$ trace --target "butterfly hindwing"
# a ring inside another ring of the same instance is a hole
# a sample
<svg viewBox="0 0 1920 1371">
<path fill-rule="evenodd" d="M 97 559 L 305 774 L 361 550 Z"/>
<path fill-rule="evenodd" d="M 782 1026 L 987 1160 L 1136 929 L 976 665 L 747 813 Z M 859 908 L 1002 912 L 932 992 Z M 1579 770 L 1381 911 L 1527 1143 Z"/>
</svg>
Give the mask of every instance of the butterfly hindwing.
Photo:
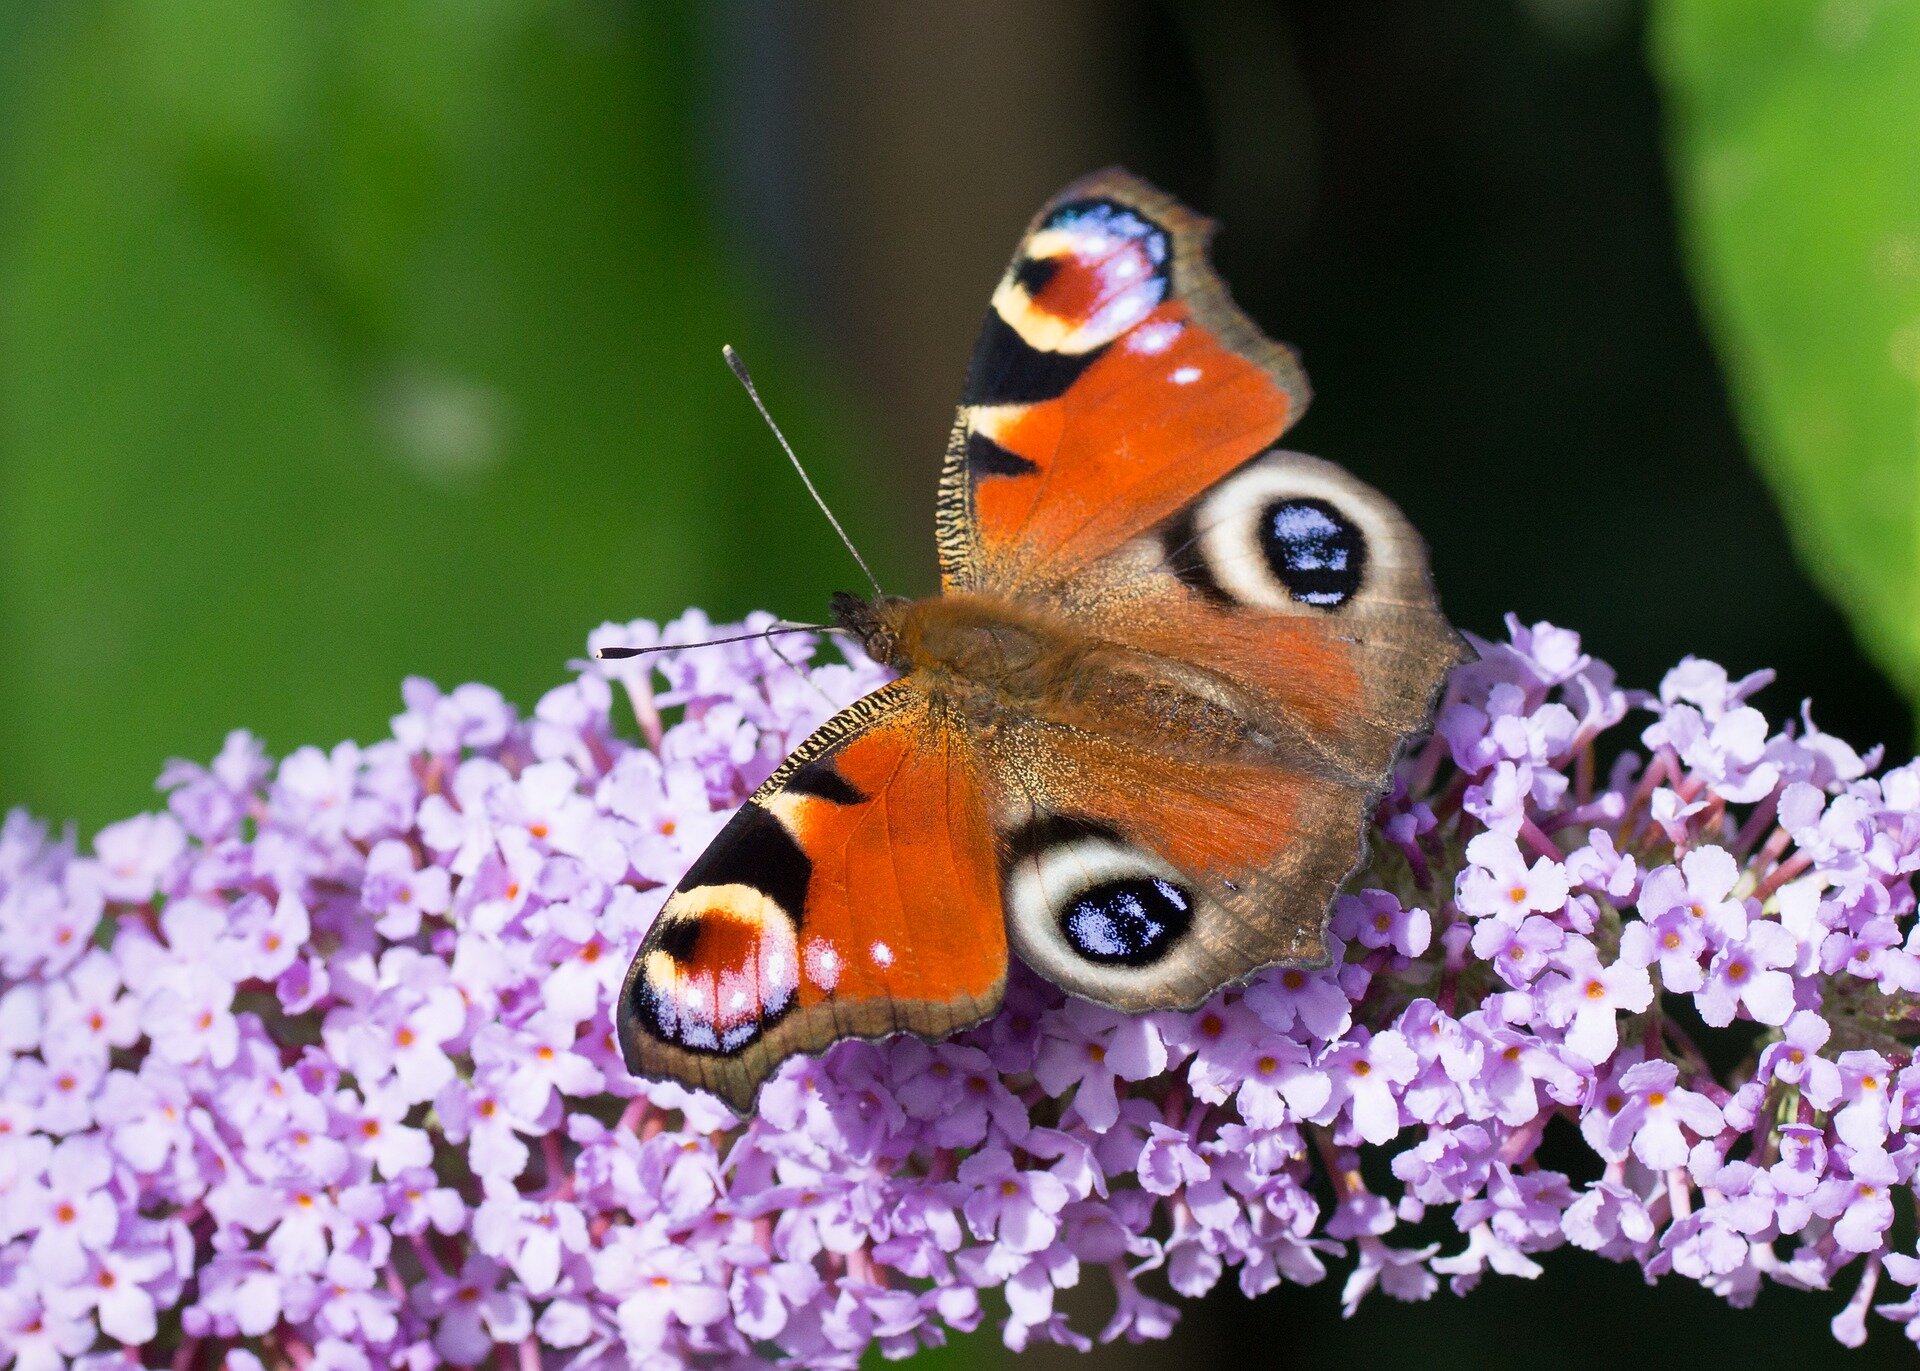
<svg viewBox="0 0 1920 1371">
<path fill-rule="evenodd" d="M 937 1036 L 978 1021 L 997 1007 L 1005 983 L 1006 949 L 991 829 L 966 738 L 935 720 L 926 700 L 908 681 L 897 681 L 864 698 L 823 725 L 741 808 L 668 898 L 630 968 L 619 1006 L 619 1035 L 628 1065 L 638 1075 L 677 1077 L 748 1109 L 761 1080 L 789 1054 L 818 1051 L 842 1036 L 876 1037 L 904 1029 Z"/>
<path fill-rule="evenodd" d="M 1189 1007 L 1265 965 L 1323 963 L 1325 910 L 1336 888 L 1358 859 L 1366 789 L 1311 765 L 1282 765 L 1255 755 L 1215 756 L 1176 742 L 1027 724 L 1004 733 L 994 744 L 1024 758 L 995 809 L 1001 840 L 1001 877 L 1010 943 L 1026 963 L 1073 993 L 1127 1011 Z"/>
</svg>

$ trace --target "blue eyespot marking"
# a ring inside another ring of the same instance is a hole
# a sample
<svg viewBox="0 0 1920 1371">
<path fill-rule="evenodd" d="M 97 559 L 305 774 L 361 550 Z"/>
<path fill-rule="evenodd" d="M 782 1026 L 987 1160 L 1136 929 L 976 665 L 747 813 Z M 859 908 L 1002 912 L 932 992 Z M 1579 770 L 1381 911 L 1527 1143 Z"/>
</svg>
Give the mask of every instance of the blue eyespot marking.
<svg viewBox="0 0 1920 1371">
<path fill-rule="evenodd" d="M 1095 200 L 1064 205 L 1046 221 L 1045 228 L 1083 234 L 1096 238 L 1139 242 L 1144 247 L 1152 264 L 1157 267 L 1165 263 L 1168 255 L 1168 245 L 1165 231 L 1129 208 L 1111 201 Z"/>
<path fill-rule="evenodd" d="M 1088 889 L 1070 902 L 1059 917 L 1062 931 L 1070 945 L 1085 958 L 1097 964 L 1143 966 L 1159 960 L 1185 935 L 1192 921 L 1192 898 L 1177 885 L 1157 877 L 1133 877 L 1109 881 Z"/>
<path fill-rule="evenodd" d="M 1331 504 L 1320 499 L 1290 499 L 1274 503 L 1262 512 L 1259 531 L 1262 551 L 1272 571 L 1295 601 L 1321 608 L 1335 608 L 1349 600 L 1359 590 L 1366 560 L 1366 545 L 1360 530 Z"/>
</svg>

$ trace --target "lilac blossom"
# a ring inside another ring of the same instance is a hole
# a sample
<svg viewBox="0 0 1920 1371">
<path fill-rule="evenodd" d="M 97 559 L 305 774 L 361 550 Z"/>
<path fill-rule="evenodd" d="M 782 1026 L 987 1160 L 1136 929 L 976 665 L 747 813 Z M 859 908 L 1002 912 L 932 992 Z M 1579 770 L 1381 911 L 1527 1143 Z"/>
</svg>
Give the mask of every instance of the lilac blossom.
<svg viewBox="0 0 1920 1371">
<path fill-rule="evenodd" d="M 1565 1245 L 1747 1302 L 1767 1281 L 1834 1291 L 1833 1333 L 1851 1346 L 1875 1315 L 1920 1335 L 1920 1254 L 1901 1250 L 1920 1153 L 1920 1086 L 1909 997 L 1920 987 L 1920 764 L 1888 769 L 1800 718 L 1773 727 L 1753 699 L 1770 678 L 1689 659 L 1648 694 L 1632 694 L 1564 628 L 1515 622 L 1452 676 L 1432 738 L 1411 750 L 1378 810 L 1371 858 L 1334 905 L 1327 965 L 1268 970 L 1190 1010 L 1128 1017 L 1066 996 L 1016 965 L 998 1014 L 947 1041 L 848 1042 L 781 1067 L 747 1119 L 700 1092 L 627 1075 L 610 1031 L 622 973 L 671 886 L 740 802 L 814 725 L 885 679 L 865 658 L 820 662 L 808 638 L 676 647 L 737 630 L 693 613 L 669 625 L 605 625 L 589 645 L 670 645 L 646 660 L 586 664 L 522 716 L 489 687 L 406 681 L 390 737 L 272 758 L 238 731 L 211 764 L 169 763 L 163 805 L 80 842 L 12 813 L 0 836 L 0 1366 L 216 1364 L 358 1371 L 384 1366 L 855 1365 L 870 1348 L 897 1358 L 997 1319 L 1008 1346 L 1165 1338 L 1189 1299 L 1230 1278 L 1247 1294 L 1338 1276 L 1342 1312 L 1541 1273 L 1538 1254 Z M 1538 1150 L 1554 1119 L 1593 1154 L 1588 1181 L 1542 1166 Z M 1103 1328 L 1076 1327 L 1060 1292 L 1109 1282 L 1116 1310 Z M 1745 1035 L 1744 1065 L 1717 1074 L 1685 1024 Z"/>
</svg>

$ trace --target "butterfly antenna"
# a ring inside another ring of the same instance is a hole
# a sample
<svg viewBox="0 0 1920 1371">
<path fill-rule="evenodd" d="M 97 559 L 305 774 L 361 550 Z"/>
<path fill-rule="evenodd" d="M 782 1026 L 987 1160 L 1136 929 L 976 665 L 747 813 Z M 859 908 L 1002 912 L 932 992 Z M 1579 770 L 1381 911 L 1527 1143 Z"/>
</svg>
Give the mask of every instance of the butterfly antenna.
<svg viewBox="0 0 1920 1371">
<path fill-rule="evenodd" d="M 833 625 L 779 624 L 760 631 L 727 636 L 689 643 L 663 643 L 645 647 L 603 647 L 593 649 L 591 656 L 597 660 L 622 660 L 663 651 L 679 651 L 745 641 L 769 639 L 775 635 L 802 632 L 841 632 Z"/>
<path fill-rule="evenodd" d="M 872 586 L 877 597 L 885 594 L 879 582 L 816 487 L 762 400 L 744 363 L 730 345 L 723 345 L 723 357 L 740 382 L 800 476 L 808 491 Z"/>
<path fill-rule="evenodd" d="M 803 682 L 832 709 L 835 702 L 800 664 L 791 659 L 781 650 L 780 646 L 769 637 L 766 643 L 767 648 L 786 665 L 789 670 Z"/>
</svg>

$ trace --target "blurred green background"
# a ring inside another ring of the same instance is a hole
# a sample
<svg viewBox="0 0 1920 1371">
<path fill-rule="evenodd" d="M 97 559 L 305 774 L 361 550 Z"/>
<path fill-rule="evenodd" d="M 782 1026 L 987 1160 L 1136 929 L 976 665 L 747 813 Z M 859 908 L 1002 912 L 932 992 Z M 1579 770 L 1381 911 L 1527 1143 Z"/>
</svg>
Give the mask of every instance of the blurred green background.
<svg viewBox="0 0 1920 1371">
<path fill-rule="evenodd" d="M 1637 686 L 1690 652 L 1781 674 L 1762 702 L 1782 714 L 1810 695 L 1824 727 L 1905 751 L 1920 674 L 1915 488 L 1920 393 L 1920 6 L 1901 0 L 1420 0 L 1149 3 L 1145 0 L 651 4 L 633 0 L 13 0 L 0 6 L 0 801 L 91 828 L 154 802 L 150 781 L 167 756 L 208 757 L 231 726 L 254 728 L 276 749 L 383 733 L 403 674 L 490 681 L 530 706 L 603 618 L 762 608 L 804 617 L 857 578 L 717 357 L 734 342 L 830 499 L 891 589 L 932 587 L 931 487 L 973 330 L 1021 225 L 1053 189 L 1093 166 L 1124 162 L 1220 219 L 1217 261 L 1251 314 L 1302 349 L 1318 399 L 1293 439 L 1385 487 L 1429 536 L 1445 604 L 1462 627 L 1493 634 L 1504 610 L 1575 626 Z M 1329 1287 L 1242 1300 L 1227 1283 L 1162 1347 L 1106 1349 L 1099 1364 L 1503 1366 L 1751 1365 L 1839 1356 L 1824 1326 L 1841 1297 L 1769 1291 L 1752 1313 L 1570 1253 L 1538 1284 L 1497 1279 L 1470 1299 L 1404 1309 L 1377 1298 L 1345 1324 Z M 1003 1356 L 988 1334 L 926 1363 L 985 1367 Z M 1853 1366 L 1908 1359 L 1897 1335 L 1880 1328 Z"/>
</svg>

